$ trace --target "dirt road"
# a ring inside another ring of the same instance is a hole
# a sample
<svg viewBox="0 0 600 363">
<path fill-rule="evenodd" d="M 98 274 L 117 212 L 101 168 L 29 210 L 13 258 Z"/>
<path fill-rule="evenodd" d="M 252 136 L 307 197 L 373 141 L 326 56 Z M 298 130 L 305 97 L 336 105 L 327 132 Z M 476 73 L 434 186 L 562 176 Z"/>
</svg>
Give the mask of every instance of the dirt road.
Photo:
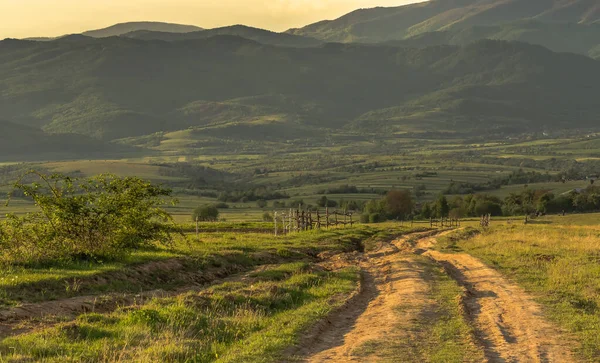
<svg viewBox="0 0 600 363">
<path fill-rule="evenodd" d="M 362 291 L 359 297 L 346 308 L 328 319 L 330 324 L 317 334 L 310 341 L 299 353 L 307 357 L 308 362 L 345 362 L 358 361 L 363 362 L 375 359 L 376 357 L 367 357 L 360 353 L 361 347 L 370 342 L 380 340 L 397 334 L 399 326 L 404 323 L 410 323 L 410 319 L 418 315 L 423 308 L 429 304 L 427 294 L 429 287 L 424 278 L 422 267 L 410 258 L 399 253 L 399 249 L 392 244 L 388 244 L 371 254 L 367 261 L 362 262 L 364 273 Z M 402 310 L 400 318 L 397 309 L 402 304 Z"/>
<path fill-rule="evenodd" d="M 448 274 L 466 289 L 465 306 L 466 318 L 473 326 L 475 337 L 488 362 L 574 362 L 567 340 L 563 339 L 560 330 L 545 320 L 539 305 L 519 287 L 511 283 L 499 273 L 468 254 L 445 254 L 432 249 L 436 242 L 436 236 L 410 235 L 392 243 L 369 256 L 362 264 L 365 274 L 361 295 L 345 309 L 330 317 L 328 325 L 310 339 L 310 344 L 305 345 L 299 353 L 309 362 L 343 362 L 356 361 L 365 362 L 382 360 L 375 351 L 365 355 L 360 349 L 368 342 L 396 335 L 394 341 L 410 343 L 410 329 L 402 329 L 404 323 L 407 328 L 429 308 L 432 302 L 428 297 L 429 282 L 421 264 L 415 263 L 416 255 L 424 255 L 442 265 Z M 405 338 L 396 336 L 404 331 Z"/>
</svg>

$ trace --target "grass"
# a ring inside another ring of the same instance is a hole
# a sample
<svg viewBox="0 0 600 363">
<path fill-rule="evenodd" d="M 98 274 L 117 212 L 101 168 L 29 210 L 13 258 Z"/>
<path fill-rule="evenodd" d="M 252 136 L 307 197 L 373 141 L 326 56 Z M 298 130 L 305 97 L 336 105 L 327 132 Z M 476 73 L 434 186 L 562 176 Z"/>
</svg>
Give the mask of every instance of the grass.
<svg viewBox="0 0 600 363">
<path fill-rule="evenodd" d="M 64 262 L 49 266 L 13 266 L 2 270 L 2 303 L 5 307 L 34 302 L 45 302 L 78 296 L 94 296 L 98 301 L 97 312 L 70 317 L 53 316 L 51 312 L 42 319 L 27 320 L 20 326 L 35 328 L 0 341 L 0 361 L 45 361 L 54 362 L 77 361 L 141 361 L 256 362 L 281 361 L 286 349 L 297 343 L 304 332 L 334 309 L 342 305 L 357 288 L 359 273 L 353 266 L 329 272 L 317 265 L 315 256 L 324 251 L 336 252 L 353 251 L 364 248 L 361 241 L 383 239 L 409 232 L 411 228 L 389 223 L 380 225 L 306 232 L 277 237 L 261 233 L 218 232 L 185 235 L 173 248 L 136 252 L 119 261 L 99 262 Z M 170 291 L 170 295 L 148 300 L 134 294 L 159 288 Z M 108 294 L 132 293 L 133 300 L 118 294 L 112 299 Z M 217 282 L 218 277 L 227 279 Z"/>
<path fill-rule="evenodd" d="M 451 251 L 464 251 L 480 258 L 488 264 L 495 267 L 530 291 L 544 307 L 548 317 L 573 335 L 579 344 L 575 346 L 581 360 L 596 361 L 600 358 L 600 264 L 600 227 L 596 225 L 587 225 L 596 215 L 589 216 L 557 217 L 545 219 L 546 224 L 522 225 L 497 225 L 481 234 L 474 233 L 447 239 L 441 247 Z M 572 223 L 579 219 L 578 223 Z"/>
<path fill-rule="evenodd" d="M 279 265 L 274 279 L 267 272 L 250 282 L 229 282 L 215 286 L 198 293 L 188 293 L 172 298 L 156 299 L 147 304 L 130 309 L 124 309 L 108 315 L 90 314 L 81 315 L 77 320 L 38 332 L 7 339 L 0 344 L 0 350 L 7 361 L 32 359 L 59 362 L 78 360 L 89 361 L 112 361 L 116 360 L 135 361 L 260 362 L 279 361 L 283 350 L 295 342 L 299 333 L 343 302 L 343 296 L 350 294 L 355 289 L 358 279 L 358 271 L 351 269 L 334 272 L 324 272 L 311 269 L 310 265 L 302 263 Z"/>
<path fill-rule="evenodd" d="M 0 270 L 0 306 L 9 306 L 103 293 L 135 293 L 143 290 L 160 289 L 171 289 L 188 285 L 196 279 L 200 282 L 205 280 L 204 275 L 206 271 L 217 271 L 222 274 L 241 272 L 262 264 L 312 259 L 319 253 L 325 251 L 341 252 L 361 249 L 361 242 L 378 233 L 393 234 L 403 234 L 411 228 L 389 224 L 375 227 L 361 226 L 350 229 L 337 229 L 306 232 L 277 237 L 268 234 L 247 232 L 243 233 L 244 225 L 239 226 L 240 230 L 233 232 L 203 232 L 198 235 L 190 234 L 178 240 L 172 248 L 159 248 L 143 251 L 136 251 L 116 261 L 67 261 L 41 266 L 3 266 Z M 139 269 L 148 264 L 157 261 L 175 262 L 167 268 L 157 265 L 152 271 L 140 273 Z"/>
</svg>

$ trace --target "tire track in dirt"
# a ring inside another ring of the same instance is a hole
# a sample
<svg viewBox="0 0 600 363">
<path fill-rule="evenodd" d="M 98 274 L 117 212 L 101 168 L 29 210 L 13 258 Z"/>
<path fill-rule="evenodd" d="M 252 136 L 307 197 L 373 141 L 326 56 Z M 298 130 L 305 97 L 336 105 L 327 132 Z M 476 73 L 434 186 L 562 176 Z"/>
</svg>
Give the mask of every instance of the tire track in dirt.
<svg viewBox="0 0 600 363">
<path fill-rule="evenodd" d="M 475 329 L 476 336 L 483 346 L 488 362 L 575 362 L 569 347 L 570 341 L 563 338 L 560 330 L 547 321 L 543 316 L 541 308 L 524 290 L 509 281 L 498 272 L 469 254 L 449 254 L 431 250 L 435 240 L 425 239 L 418 242 L 415 251 L 429 257 L 444 266 L 446 272 L 468 291 L 464 301 L 465 307 Z"/>
<path fill-rule="evenodd" d="M 311 335 L 302 345 L 295 355 L 304 357 L 307 362 L 361 362 L 378 360 L 376 353 L 365 356 L 364 354 L 354 354 L 366 343 L 386 339 L 393 335 L 395 339 L 403 340 L 402 338 L 410 339 L 409 329 L 401 329 L 404 324 L 407 328 L 432 303 L 428 298 L 429 286 L 424 277 L 424 268 L 410 257 L 399 253 L 400 247 L 408 241 L 410 234 L 397 243 L 382 245 L 379 250 L 372 253 L 361 264 L 363 271 L 363 278 L 360 296 L 355 299 L 343 310 L 339 311 L 328 318 L 328 324 L 318 332 Z M 399 332 L 405 332 L 407 337 L 398 337 Z"/>
<path fill-rule="evenodd" d="M 431 308 L 432 304 L 428 297 L 428 282 L 419 264 L 405 252 L 426 256 L 444 267 L 445 271 L 467 290 L 463 300 L 467 316 L 474 328 L 474 332 L 488 362 L 575 362 L 569 347 L 570 340 L 564 339 L 560 330 L 545 319 L 540 306 L 519 287 L 511 283 L 498 272 L 468 254 L 447 254 L 433 250 L 438 238 L 452 231 L 424 233 L 408 235 L 369 255 L 368 259 L 360 264 L 365 274 L 361 295 L 349 303 L 346 308 L 333 314 L 317 333 L 312 334 L 296 352 L 308 362 L 366 362 L 383 360 L 375 354 L 357 356 L 352 353 L 364 343 L 389 338 L 393 334 L 394 341 L 404 341 L 411 345 L 410 325 Z M 405 334 L 404 339 L 397 334 Z"/>
</svg>

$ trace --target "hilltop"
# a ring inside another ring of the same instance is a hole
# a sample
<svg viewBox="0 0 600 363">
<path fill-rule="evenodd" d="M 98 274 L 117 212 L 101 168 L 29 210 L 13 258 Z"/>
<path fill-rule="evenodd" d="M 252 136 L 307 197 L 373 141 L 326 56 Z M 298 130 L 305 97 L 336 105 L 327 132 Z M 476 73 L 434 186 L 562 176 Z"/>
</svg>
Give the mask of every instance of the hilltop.
<svg viewBox="0 0 600 363">
<path fill-rule="evenodd" d="M 176 24 L 160 22 L 128 22 L 124 23 L 120 23 L 106 28 L 87 31 L 82 34 L 90 37 L 101 38 L 115 36 L 119 36 L 128 33 L 138 31 L 153 31 L 158 32 L 181 33 L 193 32 L 202 30 L 202 28 L 196 26 Z"/>
<path fill-rule="evenodd" d="M 366 42 L 370 43 L 406 39 L 432 32 L 444 32 L 433 37 L 448 38 L 455 42 L 465 34 L 469 41 L 484 38 L 527 41 L 550 47 L 555 50 L 570 51 L 574 48 L 579 52 L 590 54 L 592 49 L 600 44 L 600 7 L 596 1 L 566 0 L 433 0 L 426 2 L 397 7 L 364 9 L 357 10 L 332 21 L 323 21 L 298 29 L 290 29 L 288 33 L 316 38 L 324 41 L 343 42 Z M 581 41 L 582 33 L 586 39 Z M 572 28 L 564 29 L 568 24 Z M 570 47 L 569 42 L 576 44 Z"/>
<path fill-rule="evenodd" d="M 122 36 L 130 38 L 145 40 L 152 40 L 175 41 L 201 39 L 205 39 L 219 35 L 228 35 L 237 36 L 265 44 L 298 47 L 308 47 L 322 44 L 322 41 L 312 38 L 284 33 L 279 33 L 257 28 L 250 27 L 242 25 L 235 25 L 213 29 L 181 33 L 152 31 L 146 30 L 140 30 L 124 34 Z"/>
</svg>

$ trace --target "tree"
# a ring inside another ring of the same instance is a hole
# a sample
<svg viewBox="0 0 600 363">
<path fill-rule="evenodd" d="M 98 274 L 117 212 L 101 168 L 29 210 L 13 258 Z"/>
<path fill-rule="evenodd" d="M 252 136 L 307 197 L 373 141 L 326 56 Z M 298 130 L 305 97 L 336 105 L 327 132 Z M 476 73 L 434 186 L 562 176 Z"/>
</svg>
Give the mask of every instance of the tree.
<svg viewBox="0 0 600 363">
<path fill-rule="evenodd" d="M 394 219 L 403 219 L 411 215 L 414 209 L 414 202 L 412 196 L 410 192 L 406 190 L 393 190 L 387 193 L 384 199 L 385 203 L 385 211 L 388 217 Z"/>
<path fill-rule="evenodd" d="M 336 201 L 327 199 L 327 196 L 323 196 L 317 201 L 317 205 L 322 208 L 327 207 L 333 208 L 338 206 L 338 204 Z"/>
<path fill-rule="evenodd" d="M 257 206 L 262 209 L 267 207 L 267 201 L 266 201 L 262 199 L 257 201 Z"/>
<path fill-rule="evenodd" d="M 502 211 L 502 206 L 489 200 L 479 200 L 476 205 L 475 210 L 476 215 L 480 216 L 487 215 L 498 216 L 502 216 L 503 212 Z"/>
<path fill-rule="evenodd" d="M 433 212 L 430 204 L 429 203 L 425 203 L 422 208 L 420 214 L 421 218 L 428 219 L 429 219 L 433 216 Z"/>
<path fill-rule="evenodd" d="M 274 220 L 273 216 L 268 212 L 264 212 L 262 216 L 263 221 L 266 222 L 273 222 Z"/>
<path fill-rule="evenodd" d="M 219 210 L 213 205 L 204 205 L 199 207 L 198 207 L 193 211 L 192 218 L 195 221 L 208 221 L 210 222 L 217 221 L 219 216 Z"/>
<path fill-rule="evenodd" d="M 437 200 L 435 206 L 435 213 L 437 217 L 442 218 L 448 217 L 450 209 L 447 199 L 444 195 L 440 195 Z"/>
</svg>

